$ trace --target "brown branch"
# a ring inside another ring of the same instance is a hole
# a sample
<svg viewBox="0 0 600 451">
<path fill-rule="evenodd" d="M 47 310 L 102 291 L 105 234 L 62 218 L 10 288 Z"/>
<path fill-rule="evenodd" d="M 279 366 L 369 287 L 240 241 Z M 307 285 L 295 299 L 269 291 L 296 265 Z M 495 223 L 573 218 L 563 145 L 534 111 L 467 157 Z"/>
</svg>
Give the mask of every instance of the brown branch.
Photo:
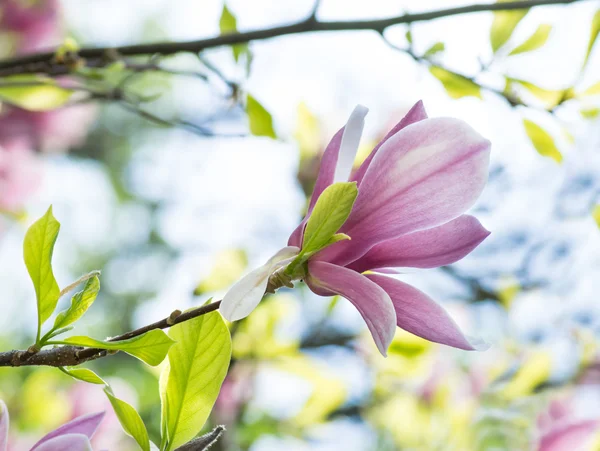
<svg viewBox="0 0 600 451">
<path fill-rule="evenodd" d="M 111 354 L 106 350 L 95 348 L 84 348 L 76 346 L 61 346 L 55 348 L 34 352 L 27 350 L 16 350 L 0 353 L 0 367 L 39 366 L 51 366 L 55 367 L 68 366 L 74 366 Z M 129 339 L 138 336 L 155 329 L 165 329 L 175 325 L 192 319 L 214 311 L 219 308 L 221 301 L 217 301 L 185 312 L 175 311 L 168 317 L 156 322 L 142 327 L 112 338 L 108 340 L 114 342 Z"/>
<path fill-rule="evenodd" d="M 420 13 L 412 13 L 376 20 L 334 21 L 323 22 L 318 20 L 314 13 L 305 19 L 292 24 L 245 32 L 222 35 L 206 39 L 182 42 L 162 42 L 111 47 L 85 48 L 78 51 L 78 57 L 85 59 L 87 67 L 102 67 L 124 56 L 159 55 L 170 55 L 181 52 L 198 53 L 207 49 L 273 38 L 288 35 L 312 32 L 349 31 L 371 30 L 381 33 L 390 26 L 435 20 L 441 18 L 471 13 L 528 9 L 539 6 L 578 3 L 586 0 L 521 0 L 521 1 L 478 4 L 443 9 Z M 51 75 L 58 75 L 69 73 L 72 63 L 61 63 L 56 60 L 54 51 L 9 59 L 0 62 L 0 76 L 29 73 L 45 73 Z"/>
</svg>

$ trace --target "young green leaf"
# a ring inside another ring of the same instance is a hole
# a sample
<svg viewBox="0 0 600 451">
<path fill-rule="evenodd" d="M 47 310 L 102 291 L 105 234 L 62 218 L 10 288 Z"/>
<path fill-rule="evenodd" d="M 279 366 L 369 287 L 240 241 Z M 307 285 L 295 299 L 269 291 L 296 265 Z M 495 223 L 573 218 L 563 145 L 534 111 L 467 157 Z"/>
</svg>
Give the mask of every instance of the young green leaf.
<svg viewBox="0 0 600 451">
<path fill-rule="evenodd" d="M 74 329 L 74 326 L 68 326 L 66 327 L 61 328 L 57 329 L 54 329 L 54 328 L 45 335 L 40 341 L 45 342 L 59 335 L 70 331 Z"/>
<path fill-rule="evenodd" d="M 490 33 L 490 41 L 493 52 L 495 53 L 509 40 L 518 24 L 525 16 L 528 12 L 527 8 L 522 10 L 502 11 L 494 12 L 494 18 Z M 499 2 L 508 2 L 512 0 L 501 0 Z"/>
<path fill-rule="evenodd" d="M 331 239 L 345 222 L 350 214 L 355 201 L 358 194 L 358 190 L 355 182 L 340 182 L 329 186 L 320 195 L 308 220 L 305 231 L 302 248 L 302 254 L 307 254 L 316 252 L 329 244 Z"/>
<path fill-rule="evenodd" d="M 209 416 L 227 372 L 231 356 L 231 340 L 229 330 L 218 311 L 176 325 L 171 328 L 169 334 L 177 342 L 170 350 L 168 356 L 168 364 L 164 369 L 160 378 L 160 391 L 162 407 L 161 429 L 162 433 L 162 449 L 170 451 L 186 443 L 196 436 Z"/>
<path fill-rule="evenodd" d="M 5 77 L 0 80 L 0 100 L 24 109 L 32 111 L 46 111 L 58 108 L 65 105 L 71 97 L 74 91 L 59 86 L 56 82 L 51 79 L 33 75 L 19 75 L 15 76 Z"/>
<path fill-rule="evenodd" d="M 597 118 L 600 114 L 600 108 L 596 107 L 591 107 L 593 108 L 584 108 L 580 110 L 580 113 L 583 118 L 588 119 L 593 119 Z"/>
<path fill-rule="evenodd" d="M 574 95 L 570 89 L 564 90 L 553 90 L 542 88 L 530 82 L 514 78 L 507 78 L 505 92 L 510 93 L 512 92 L 514 86 L 517 85 L 523 88 L 532 95 L 542 102 L 546 108 L 550 109 L 556 106 L 560 102 L 570 98 Z"/>
<path fill-rule="evenodd" d="M 558 163 L 562 163 L 562 155 L 558 149 L 551 135 L 538 125 L 528 119 L 524 119 L 523 122 L 526 132 L 536 150 L 543 156 L 549 157 L 553 159 Z"/>
<path fill-rule="evenodd" d="M 147 430 L 138 412 L 128 403 L 114 396 L 110 387 L 108 385 L 104 390 L 125 432 L 134 438 L 143 451 L 150 451 L 150 442 Z"/>
<path fill-rule="evenodd" d="M 596 11 L 596 12 L 592 20 L 589 40 L 586 55 L 584 61 L 583 68 L 585 68 L 588 62 L 593 48 L 597 38 L 600 33 L 600 9 Z"/>
<path fill-rule="evenodd" d="M 582 93 L 585 96 L 592 95 L 596 95 L 600 94 L 600 82 L 596 82 L 588 88 Z"/>
<path fill-rule="evenodd" d="M 117 350 L 125 352 L 139 359 L 152 366 L 156 366 L 163 361 L 174 342 L 165 332 L 159 329 L 155 329 L 138 336 L 126 340 L 110 342 L 97 340 L 86 336 L 76 336 L 67 338 L 61 343 L 73 345 L 111 350 Z"/>
<path fill-rule="evenodd" d="M 429 69 L 432 75 L 436 77 L 443 85 L 450 97 L 457 99 L 468 96 L 473 96 L 482 99 L 480 86 L 473 81 L 463 76 L 437 66 L 432 65 Z"/>
<path fill-rule="evenodd" d="M 429 57 L 441 52 L 445 51 L 445 44 L 442 42 L 436 42 L 425 52 L 423 56 L 425 57 Z"/>
<path fill-rule="evenodd" d="M 107 385 L 106 382 L 93 371 L 89 369 L 85 368 L 67 367 L 59 367 L 60 370 L 72 377 L 78 380 L 94 384 L 101 385 Z"/>
<path fill-rule="evenodd" d="M 83 290 L 75 294 L 72 299 L 71 304 L 69 308 L 59 313 L 56 318 L 54 323 L 53 330 L 63 328 L 73 323 L 82 317 L 95 300 L 100 288 L 100 284 L 98 276 L 94 276 L 87 280 Z"/>
<path fill-rule="evenodd" d="M 523 53 L 532 51 L 540 48 L 546 43 L 550 33 L 552 29 L 552 26 L 548 24 L 541 24 L 531 36 L 525 41 L 510 52 L 509 55 L 515 55 Z"/>
<path fill-rule="evenodd" d="M 592 216 L 594 219 L 599 228 L 600 228 L 600 204 L 596 204 L 592 211 Z"/>
<path fill-rule="evenodd" d="M 25 263 L 36 292 L 38 316 L 38 341 L 41 326 L 53 313 L 59 298 L 60 290 L 53 273 L 51 263 L 54 246 L 60 229 L 60 224 L 54 217 L 52 213 L 52 207 L 50 207 L 44 216 L 34 223 L 28 230 L 24 239 L 23 251 Z"/>
<path fill-rule="evenodd" d="M 221 16 L 219 22 L 220 30 L 221 34 L 228 34 L 237 32 L 237 20 L 235 16 L 228 8 L 226 4 L 224 4 Z M 232 46 L 232 51 L 235 61 L 238 62 L 241 55 L 248 52 L 248 44 L 236 44 Z"/>
<path fill-rule="evenodd" d="M 246 110 L 249 122 L 249 127 L 252 134 L 256 136 L 266 136 L 274 139 L 277 137 L 273 127 L 273 120 L 271 114 L 252 96 L 248 93 L 247 97 Z"/>
</svg>

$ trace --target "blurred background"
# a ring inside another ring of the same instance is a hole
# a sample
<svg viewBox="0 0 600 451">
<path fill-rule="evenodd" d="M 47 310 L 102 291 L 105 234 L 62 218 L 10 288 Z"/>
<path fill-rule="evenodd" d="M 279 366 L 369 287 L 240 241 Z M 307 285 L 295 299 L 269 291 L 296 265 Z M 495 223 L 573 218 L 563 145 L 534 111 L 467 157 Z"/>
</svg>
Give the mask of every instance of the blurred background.
<svg viewBox="0 0 600 451">
<path fill-rule="evenodd" d="M 269 296 L 250 317 L 232 326 L 234 360 L 207 428 L 224 423 L 228 431 L 213 450 L 543 450 L 541 437 L 563 425 L 600 419 L 600 302 L 600 95 L 600 45 L 592 46 L 599 26 L 597 1 L 580 1 L 569 5 L 543 6 L 524 12 L 470 14 L 387 28 L 384 38 L 372 30 L 301 34 L 161 59 L 139 58 L 129 68 L 116 63 L 96 73 L 81 71 L 78 76 L 104 93 L 127 92 L 127 100 L 98 96 L 53 111 L 33 112 L 0 105 L 0 338 L 2 350 L 26 348 L 35 338 L 35 296 L 21 256 L 25 229 L 51 205 L 62 226 L 54 255 L 55 274 L 62 287 L 91 269 L 101 269 L 101 295 L 75 331 L 103 339 L 221 296 L 234 281 L 282 247 L 302 216 L 315 179 L 324 146 L 358 103 L 370 107 L 359 158 L 363 158 L 416 101 L 422 98 L 429 115 L 461 117 L 493 143 L 489 183 L 473 212 L 492 233 L 477 250 L 456 265 L 400 275 L 442 304 L 465 331 L 492 344 L 486 353 L 470 353 L 430 343 L 399 330 L 386 360 L 379 355 L 358 312 L 344 299 L 318 297 L 302 286 Z M 0 54 L 4 59 L 50 49 L 66 41 L 84 47 L 109 47 L 142 42 L 195 40 L 236 29 L 244 31 L 300 21 L 312 12 L 313 1 L 229 0 L 225 9 L 221 0 L 0 0 Z M 134 442 L 123 433 L 100 387 L 75 382 L 54 368 L 0 368 L 0 397 L 9 404 L 14 451 L 23 449 L 51 429 L 80 414 L 106 409 L 109 413 L 94 441 L 97 449 L 134 450 Z M 116 393 L 138 407 L 153 439 L 159 436 L 158 370 L 120 354 L 88 364 L 111 382 Z M 367 20 L 469 4 L 446 0 L 322 0 L 318 20 Z"/>
</svg>

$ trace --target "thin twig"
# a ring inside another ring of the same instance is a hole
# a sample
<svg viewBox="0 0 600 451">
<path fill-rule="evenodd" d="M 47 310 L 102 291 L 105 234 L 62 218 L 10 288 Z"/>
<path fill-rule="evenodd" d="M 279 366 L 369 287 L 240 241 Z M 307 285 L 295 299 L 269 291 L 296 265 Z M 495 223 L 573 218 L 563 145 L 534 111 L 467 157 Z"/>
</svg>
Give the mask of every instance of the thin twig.
<svg viewBox="0 0 600 451">
<path fill-rule="evenodd" d="M 429 21 L 441 18 L 481 12 L 519 10 L 540 6 L 579 3 L 587 0 L 523 0 L 512 2 L 503 2 L 468 5 L 419 13 L 410 13 L 382 19 L 371 20 L 337 21 L 321 22 L 312 15 L 293 24 L 239 33 L 226 34 L 206 39 L 182 42 L 161 42 L 113 47 L 81 48 L 78 52 L 78 57 L 84 59 L 87 67 L 102 67 L 114 62 L 116 57 L 151 55 L 171 55 L 182 52 L 190 52 L 196 54 L 207 49 L 268 39 L 288 35 L 312 32 L 352 31 L 369 30 L 381 33 L 386 29 L 395 25 Z M 51 75 L 69 74 L 71 65 L 58 62 L 55 57 L 55 52 L 47 52 L 13 58 L 0 62 L 0 76 L 29 73 L 45 73 Z"/>
<path fill-rule="evenodd" d="M 62 346 L 45 350 L 34 353 L 24 350 L 16 350 L 0 353 L 0 367 L 39 366 L 50 366 L 54 367 L 73 366 L 108 355 L 108 351 L 97 348 L 84 348 L 76 346 Z M 113 342 L 134 338 L 155 329 L 165 329 L 175 325 L 192 319 L 214 311 L 219 308 L 221 301 L 217 301 L 185 312 L 177 315 L 172 315 L 156 322 L 117 336 L 107 340 Z"/>
</svg>

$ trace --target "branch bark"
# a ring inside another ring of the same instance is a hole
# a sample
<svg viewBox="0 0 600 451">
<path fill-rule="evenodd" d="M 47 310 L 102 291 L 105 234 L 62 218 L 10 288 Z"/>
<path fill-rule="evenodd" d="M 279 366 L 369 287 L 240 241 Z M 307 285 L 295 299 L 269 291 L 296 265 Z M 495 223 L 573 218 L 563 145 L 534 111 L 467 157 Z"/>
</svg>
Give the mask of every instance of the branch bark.
<svg viewBox="0 0 600 451">
<path fill-rule="evenodd" d="M 587 0 L 522 0 L 511 2 L 476 4 L 418 13 L 410 13 L 388 18 L 374 20 L 334 21 L 323 22 L 318 20 L 314 14 L 305 19 L 292 24 L 245 32 L 222 35 L 206 39 L 182 42 L 162 42 L 114 47 L 82 48 L 78 53 L 79 57 L 85 59 L 88 67 L 102 67 L 121 57 L 151 55 L 171 55 L 181 52 L 198 53 L 207 49 L 274 38 L 287 35 L 314 32 L 349 31 L 371 30 L 382 34 L 388 27 L 401 24 L 407 24 L 472 13 L 527 9 L 540 6 L 579 3 Z M 57 62 L 54 51 L 12 58 L 0 62 L 0 76 L 30 73 L 43 73 L 51 75 L 61 75 L 70 72 L 70 65 Z"/>
<path fill-rule="evenodd" d="M 39 366 L 50 366 L 54 367 L 69 366 L 74 366 L 109 355 L 109 351 L 96 348 L 84 348 L 76 346 L 61 346 L 55 348 L 33 352 L 26 350 L 14 350 L 0 353 L 0 367 Z M 185 312 L 175 311 L 168 317 L 156 322 L 109 339 L 114 342 L 129 339 L 155 329 L 165 329 L 175 325 L 192 319 L 214 311 L 219 308 L 221 301 L 217 301 Z"/>
</svg>

